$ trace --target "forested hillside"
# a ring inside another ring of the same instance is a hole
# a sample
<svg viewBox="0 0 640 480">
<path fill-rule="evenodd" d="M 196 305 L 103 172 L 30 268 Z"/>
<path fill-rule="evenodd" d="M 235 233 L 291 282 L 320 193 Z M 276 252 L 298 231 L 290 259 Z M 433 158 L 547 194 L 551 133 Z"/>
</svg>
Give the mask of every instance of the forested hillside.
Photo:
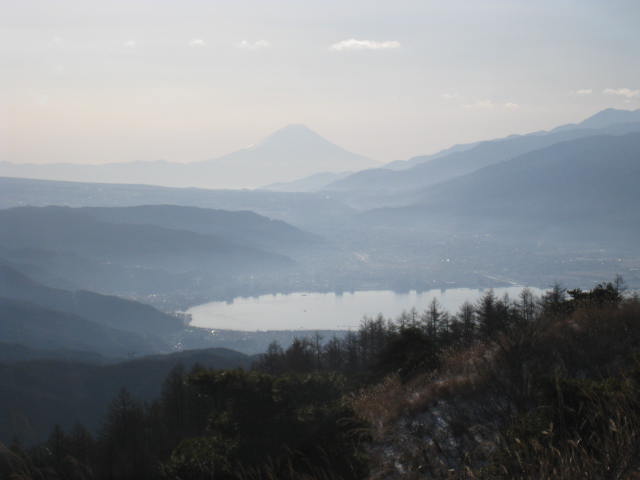
<svg viewBox="0 0 640 480">
<path fill-rule="evenodd" d="M 160 355 L 152 355 L 116 363 L 87 355 L 82 356 L 59 349 L 47 356 L 41 351 L 35 353 L 39 356 L 32 360 L 11 361 L 5 358 L 0 364 L 0 442 L 10 443 L 15 438 L 25 445 L 32 445 L 46 439 L 53 425 L 58 424 L 67 431 L 80 423 L 94 434 L 100 430 L 109 402 L 125 387 L 139 402 L 151 402 L 159 396 L 162 390 L 163 381 L 172 369 L 180 367 L 190 372 L 193 368 L 212 368 L 221 369 L 248 368 L 251 364 L 251 357 L 228 349 L 213 348 Z"/>
<path fill-rule="evenodd" d="M 160 350 L 167 350 L 167 346 L 157 337 L 151 336 L 147 337 L 100 324 L 74 314 L 50 309 L 28 302 L 0 297 L 0 338 L 3 342 L 20 344 L 32 348 L 46 350 L 66 349 L 123 358 L 135 354 L 156 352 Z"/>
<path fill-rule="evenodd" d="M 177 317 L 163 313 L 148 305 L 113 296 L 102 295 L 85 290 L 71 291 L 48 287 L 32 280 L 12 267 L 0 265 L 0 297 L 26 301 L 48 308 L 80 316 L 99 324 L 106 326 L 136 333 L 143 336 L 158 337 L 174 333 L 184 328 L 184 322 Z"/>
<path fill-rule="evenodd" d="M 607 478 L 613 470 L 618 478 L 631 478 L 640 463 L 637 441 L 640 421 L 637 411 L 640 400 L 637 357 L 640 346 L 640 300 L 624 293 L 620 280 L 585 291 L 578 289 L 567 291 L 557 286 L 538 299 L 525 289 L 518 299 L 498 298 L 490 290 L 474 305 L 465 303 L 455 315 L 441 310 L 435 301 L 424 313 L 408 312 L 393 321 L 382 318 L 364 320 L 360 329 L 344 338 L 322 342 L 320 337 L 300 339 L 284 351 L 276 343 L 247 370 L 174 369 L 166 378 L 160 397 L 145 404 L 124 389 L 114 397 L 98 430 L 54 427 L 47 442 L 30 448 L 17 439 L 2 451 L 1 472 L 29 478 L 217 478 L 228 479 L 501 478 Z"/>
</svg>

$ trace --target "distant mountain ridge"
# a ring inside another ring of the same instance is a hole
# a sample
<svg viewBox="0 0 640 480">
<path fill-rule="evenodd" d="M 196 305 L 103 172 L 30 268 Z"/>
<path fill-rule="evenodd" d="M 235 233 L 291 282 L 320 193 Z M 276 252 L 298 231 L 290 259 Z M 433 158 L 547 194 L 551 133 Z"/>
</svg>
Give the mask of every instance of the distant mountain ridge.
<svg viewBox="0 0 640 480">
<path fill-rule="evenodd" d="M 0 211 L 0 256 L 6 264 L 29 274 L 33 278 L 48 285 L 63 285 L 70 290 L 85 290 L 136 297 L 162 293 L 166 295 L 179 292 L 192 297 L 196 289 L 212 284 L 221 284 L 253 274 L 281 271 L 294 267 L 295 263 L 290 257 L 265 248 L 271 245 L 290 250 L 303 249 L 318 239 L 280 221 L 273 221 L 248 212 L 223 212 L 190 207 L 151 206 L 127 209 L 107 208 L 100 209 L 60 207 L 19 207 Z"/>
<path fill-rule="evenodd" d="M 546 131 L 539 131 L 521 135 L 512 135 L 498 139 L 478 141 L 466 144 L 457 144 L 440 151 L 433 154 L 416 156 L 406 160 L 395 161 L 384 165 L 383 168 L 395 170 L 404 170 L 412 167 L 418 164 L 424 163 L 449 154 L 465 151 L 484 143 L 492 142 L 531 135 L 539 136 L 564 130 L 579 129 L 599 129 L 618 124 L 627 123 L 636 123 L 640 122 L 640 109 L 632 110 L 625 110 L 609 108 L 597 113 L 580 122 L 573 124 L 567 124 L 556 127 Z"/>
<path fill-rule="evenodd" d="M 264 190 L 283 192 L 316 192 L 322 189 L 328 185 L 336 181 L 351 175 L 354 172 L 322 172 L 305 177 L 289 182 L 280 182 L 260 187 Z"/>
<path fill-rule="evenodd" d="M 131 184 L 99 183 L 84 183 L 80 182 L 0 177 L 0 208 L 10 208 L 22 206 L 41 206 L 62 205 L 72 207 L 127 207 L 145 205 L 165 205 L 183 206 L 232 211 L 252 211 L 258 214 L 304 228 L 320 223 L 325 223 L 350 215 L 354 210 L 342 202 L 321 193 L 280 192 L 261 190 L 215 190 L 195 188 L 184 188 Z"/>
<path fill-rule="evenodd" d="M 576 124 L 570 124 L 559 126 L 549 131 L 552 132 L 575 128 L 582 128 L 599 129 L 619 124 L 640 122 L 640 109 L 632 110 L 628 110 L 609 108 L 599 112 Z"/>
<path fill-rule="evenodd" d="M 243 246 L 217 236 L 141 223 L 119 223 L 104 221 L 91 214 L 89 210 L 60 207 L 20 207 L 7 210 L 0 210 L 0 221 L 4 227 L 0 232 L 0 245 L 10 249 L 24 248 L 47 249 L 53 246 L 58 250 L 101 259 L 133 259 L 142 265 L 159 262 L 170 270 L 174 258 L 186 258 L 197 253 L 197 261 L 202 262 L 209 258 L 225 268 L 232 268 L 237 259 L 236 267 L 251 261 L 256 265 L 285 265 L 292 262 L 285 257 Z"/>
<path fill-rule="evenodd" d="M 344 201 L 361 206 L 382 206 L 386 200 L 392 205 L 393 200 L 387 200 L 384 196 L 391 196 L 400 192 L 405 193 L 447 181 L 458 176 L 464 175 L 487 166 L 509 160 L 523 154 L 565 141 L 597 135 L 613 134 L 618 135 L 640 131 L 640 110 L 628 112 L 624 111 L 604 112 L 584 121 L 588 125 L 607 125 L 598 129 L 577 127 L 557 129 L 549 132 L 537 133 L 521 136 L 513 136 L 502 139 L 482 142 L 472 147 L 444 155 L 403 170 L 375 169 L 361 171 L 327 186 L 323 191 L 334 194 Z M 626 123 L 623 121 L 637 118 L 636 122 Z M 623 112 L 619 117 L 617 112 Z"/>
<path fill-rule="evenodd" d="M 376 166 L 376 162 L 363 156 L 348 151 L 325 139 L 304 125 L 290 125 L 275 132 L 254 146 L 234 152 L 212 160 L 189 163 L 174 163 L 163 161 L 116 163 L 89 165 L 61 163 L 51 164 L 16 164 L 8 162 L 0 162 L 0 176 L 55 180 L 116 183 L 135 183 L 179 187 L 222 188 L 253 188 L 272 183 L 292 181 L 312 174 L 329 171 L 359 170 Z"/>
<path fill-rule="evenodd" d="M 640 233 L 640 188 L 640 131 L 623 135 L 601 135 L 569 140 L 521 155 L 511 160 L 495 164 L 424 189 L 417 193 L 413 204 L 405 207 L 373 210 L 361 215 L 368 225 L 388 225 L 440 229 L 449 232 L 492 232 L 503 236 L 541 238 L 550 232 L 561 234 L 562 238 L 582 242 L 606 239 L 606 245 L 625 245 L 636 248 L 632 239 Z"/>
<path fill-rule="evenodd" d="M 319 241 L 319 237 L 299 229 L 283 221 L 270 219 L 250 211 L 232 211 L 174 205 L 142 205 L 138 206 L 111 208 L 107 207 L 85 207 L 77 210 L 87 213 L 98 220 L 114 223 L 152 225 L 172 229 L 193 232 L 204 235 L 212 235 L 237 245 L 277 252 L 281 254 L 313 245 Z"/>
<path fill-rule="evenodd" d="M 290 181 L 298 178 L 328 171 L 360 170 L 364 168 L 370 168 L 378 163 L 366 157 L 349 152 L 324 138 L 304 125 L 296 124 L 287 126 L 273 133 L 257 145 L 229 154 L 219 158 L 199 163 L 224 168 L 256 168 L 258 163 L 270 169 L 283 169 L 287 172 L 281 172 L 281 177 L 287 177 L 278 181 Z M 251 179 L 255 178 L 251 186 L 262 185 L 269 183 L 266 179 L 275 177 L 264 172 L 242 171 Z"/>
</svg>

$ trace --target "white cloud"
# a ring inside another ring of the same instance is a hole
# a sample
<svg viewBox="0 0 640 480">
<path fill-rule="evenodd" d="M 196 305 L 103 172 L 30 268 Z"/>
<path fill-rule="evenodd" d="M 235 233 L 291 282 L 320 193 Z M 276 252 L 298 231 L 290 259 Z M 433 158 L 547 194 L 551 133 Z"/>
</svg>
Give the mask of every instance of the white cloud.
<svg viewBox="0 0 640 480">
<path fill-rule="evenodd" d="M 124 47 L 129 48 L 134 48 L 138 45 L 137 44 L 135 40 L 129 40 L 123 43 Z"/>
<path fill-rule="evenodd" d="M 611 88 L 607 88 L 603 90 L 603 94 L 609 95 L 613 95 L 626 97 L 628 99 L 634 98 L 636 97 L 640 97 L 640 89 L 632 90 L 628 88 L 619 88 L 615 89 Z"/>
<path fill-rule="evenodd" d="M 496 105 L 490 100 L 487 99 L 483 100 L 479 100 L 473 103 L 463 105 L 463 108 L 472 109 L 491 109 L 495 107 Z"/>
<path fill-rule="evenodd" d="M 593 91 L 592 89 L 579 89 L 574 92 L 572 92 L 576 95 L 584 96 L 586 95 L 590 95 L 594 92 Z"/>
<path fill-rule="evenodd" d="M 483 99 L 467 104 L 463 104 L 462 107 L 466 109 L 487 110 L 498 108 L 503 108 L 510 111 L 514 111 L 520 109 L 522 105 L 512 102 L 500 103 L 496 103 L 489 99 Z"/>
<path fill-rule="evenodd" d="M 189 41 L 189 46 L 192 47 L 202 47 L 206 45 L 206 42 L 202 39 L 198 38 L 194 38 Z"/>
<path fill-rule="evenodd" d="M 444 99 L 447 100 L 456 100 L 461 99 L 461 95 L 458 93 L 444 93 L 440 96 Z"/>
<path fill-rule="evenodd" d="M 386 50 L 399 48 L 401 45 L 399 41 L 384 41 L 362 40 L 352 38 L 332 44 L 330 47 L 331 50 L 339 51 L 358 50 Z"/>
<path fill-rule="evenodd" d="M 261 49 L 268 48 L 272 45 L 268 41 L 264 40 L 259 40 L 252 42 L 246 40 L 242 40 L 242 41 L 235 44 L 235 47 L 242 49 L 249 50 L 256 50 Z"/>
</svg>

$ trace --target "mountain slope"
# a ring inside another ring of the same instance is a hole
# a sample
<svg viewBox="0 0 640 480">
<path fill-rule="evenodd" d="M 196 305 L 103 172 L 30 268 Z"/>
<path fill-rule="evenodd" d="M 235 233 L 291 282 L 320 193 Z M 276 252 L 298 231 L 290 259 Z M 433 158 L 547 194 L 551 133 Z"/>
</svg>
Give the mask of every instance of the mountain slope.
<svg viewBox="0 0 640 480">
<path fill-rule="evenodd" d="M 150 306 L 140 303 L 113 296 L 108 296 L 86 291 L 69 291 L 48 287 L 33 281 L 16 270 L 7 266 L 0 265 L 0 297 L 30 302 L 43 307 L 82 317 L 104 326 L 132 332 L 148 337 L 174 333 L 183 328 L 183 323 L 179 319 L 163 313 Z"/>
<path fill-rule="evenodd" d="M 64 205 L 74 207 L 94 206 L 98 207 L 107 206 L 114 207 L 148 205 L 176 205 L 228 210 L 249 210 L 270 218 L 282 220 L 288 223 L 307 229 L 348 216 L 354 211 L 342 202 L 322 194 L 277 192 L 261 190 L 215 190 L 188 188 L 178 188 L 144 185 L 101 183 L 89 183 L 0 177 L 0 209 L 27 205 L 34 206 Z"/>
<path fill-rule="evenodd" d="M 548 133 L 514 137 L 481 143 L 470 149 L 451 153 L 405 170 L 398 171 L 382 169 L 374 169 L 358 172 L 342 180 L 333 183 L 325 188 L 325 192 L 331 192 L 352 203 L 366 202 L 368 196 L 391 196 L 398 193 L 430 186 L 477 170 L 486 166 L 502 162 L 523 154 L 561 142 L 601 134 L 624 134 L 630 132 L 640 131 L 640 121 L 633 123 L 616 123 L 600 129 L 580 128 L 565 129 Z"/>
<path fill-rule="evenodd" d="M 45 308 L 32 303 L 4 298 L 0 298 L 0 337 L 3 342 L 19 344 L 33 349 L 50 350 L 71 350 L 92 352 L 111 357 L 126 357 L 132 354 L 151 353 L 161 350 L 159 343 L 145 339 L 133 333 L 103 326 L 76 315 Z"/>
<path fill-rule="evenodd" d="M 293 268 L 297 264 L 290 257 L 237 243 L 235 239 L 163 227 L 155 225 L 101 221 L 85 210 L 66 207 L 20 207 L 0 211 L 0 262 L 26 273 L 32 278 L 47 285 L 62 286 L 68 290 L 88 290 L 105 294 L 140 298 L 161 308 L 180 309 L 186 303 L 204 301 L 203 296 L 229 295 L 229 289 L 236 291 L 257 275 L 265 276 Z M 278 238 L 266 240 L 276 242 Z M 77 294 L 85 297 L 90 294 Z"/>
<path fill-rule="evenodd" d="M 352 153 L 334 144 L 302 125 L 291 125 L 275 132 L 256 145 L 212 160 L 190 163 L 174 163 L 162 161 L 146 162 L 113 163 L 100 165 L 60 164 L 41 165 L 0 162 L 0 175 L 25 178 L 115 183 L 137 183 L 169 186 L 215 188 L 252 188 L 276 182 L 286 182 L 317 173 L 329 171 L 358 170 L 375 166 L 376 162 L 357 154 Z"/>
<path fill-rule="evenodd" d="M 350 152 L 330 142 L 303 125 L 291 125 L 277 131 L 255 146 L 206 162 L 202 162 L 197 165 L 215 168 L 229 180 L 224 184 L 228 187 L 253 187 L 278 182 L 287 182 L 318 173 L 330 171 L 359 170 L 375 166 L 376 162 L 362 156 Z"/>
<path fill-rule="evenodd" d="M 491 140 L 455 145 L 431 155 L 424 155 L 413 157 L 407 160 L 397 161 L 384 165 L 384 168 L 395 170 L 404 170 L 419 164 L 436 159 L 449 154 L 465 151 L 485 143 L 525 136 L 542 136 L 552 133 L 564 130 L 581 129 L 599 129 L 625 123 L 636 123 L 640 122 L 640 109 L 634 110 L 623 110 L 610 108 L 601 111 L 576 124 L 568 124 L 559 126 L 548 131 L 533 132 L 527 135 L 515 135 L 501 139 Z"/>
<path fill-rule="evenodd" d="M 594 238 L 615 240 L 635 249 L 633 239 L 640 231 L 640 213 L 637 208 L 640 202 L 640 133 L 631 133 L 623 136 L 596 136 L 564 142 L 520 156 L 512 160 L 491 166 L 426 189 L 419 196 L 419 200 L 409 207 L 374 210 L 362 216 L 369 224 L 406 225 L 420 225 L 424 228 L 450 228 L 452 232 L 458 230 L 490 231 L 496 225 L 500 233 L 517 235 L 522 227 L 528 227 L 536 235 L 551 230 L 580 241 Z"/>
<path fill-rule="evenodd" d="M 382 168 L 393 170 L 405 170 L 419 164 L 442 157 L 449 154 L 462 152 L 470 149 L 484 142 L 480 141 L 478 142 L 474 142 L 467 144 L 457 144 L 432 154 L 415 156 L 405 160 L 398 160 L 385 164 Z"/>
<path fill-rule="evenodd" d="M 251 248 L 239 246 L 215 236 L 149 225 L 102 222 L 87 211 L 65 207 L 21 207 L 0 211 L 0 222 L 4 227 L 0 232 L 0 246 L 11 249 L 25 248 L 57 250 L 104 261 L 135 262 L 140 265 L 179 271 L 207 264 L 231 271 L 283 266 L 291 264 L 290 260 L 285 257 Z"/>
<path fill-rule="evenodd" d="M 307 247 L 318 242 L 319 238 L 279 220 L 273 220 L 249 211 L 229 211 L 170 205 L 146 205 L 121 208 L 82 208 L 81 211 L 100 221 L 114 223 L 151 225 L 178 230 L 193 232 L 205 235 L 212 235 L 237 245 L 243 245 L 261 249 L 276 250 L 280 252 Z"/>
<path fill-rule="evenodd" d="M 0 440 L 5 441 L 18 437 L 27 444 L 45 439 L 55 423 L 69 429 L 79 422 L 91 429 L 98 428 L 109 404 L 121 388 L 125 388 L 141 401 L 151 401 L 160 395 L 164 380 L 172 369 L 182 365 L 187 372 L 196 364 L 206 368 L 226 369 L 235 368 L 249 368 L 252 357 L 227 349 L 215 348 L 182 352 L 160 356 L 156 355 L 104 366 L 75 362 L 50 360 L 25 362 L 9 365 L 0 364 Z"/>
<path fill-rule="evenodd" d="M 289 182 L 279 182 L 262 187 L 263 190 L 286 192 L 314 192 L 322 189 L 328 185 L 338 180 L 345 178 L 354 172 L 342 172 L 338 173 L 330 172 L 322 172 L 305 177 Z"/>
<path fill-rule="evenodd" d="M 576 128 L 580 128 L 599 129 L 626 123 L 635 123 L 640 122 L 640 109 L 632 110 L 625 110 L 610 108 L 600 111 L 577 124 L 570 124 L 557 127 L 551 130 L 551 132 Z"/>
<path fill-rule="evenodd" d="M 53 360 L 74 361 L 93 364 L 103 364 L 108 363 L 109 359 L 99 354 L 91 352 L 67 349 L 57 349 L 53 350 L 39 349 L 34 348 L 15 343 L 0 342 L 0 364 L 12 364 L 26 361 L 43 360 Z"/>
</svg>

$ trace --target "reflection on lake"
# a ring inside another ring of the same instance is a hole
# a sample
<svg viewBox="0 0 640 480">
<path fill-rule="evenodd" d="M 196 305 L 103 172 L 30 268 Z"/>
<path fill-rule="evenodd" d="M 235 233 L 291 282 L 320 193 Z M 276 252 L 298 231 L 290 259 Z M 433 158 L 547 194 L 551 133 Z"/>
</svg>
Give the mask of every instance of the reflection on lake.
<svg viewBox="0 0 640 480">
<path fill-rule="evenodd" d="M 388 318 L 395 318 L 404 311 L 415 307 L 420 312 L 426 309 L 433 298 L 437 299 L 442 308 L 454 314 L 464 301 L 476 302 L 487 290 L 457 288 L 453 289 L 400 293 L 387 290 L 383 291 L 358 291 L 350 293 L 300 293 L 265 295 L 254 297 L 237 297 L 232 302 L 216 301 L 193 307 L 186 312 L 192 315 L 191 326 L 219 329 L 227 329 L 251 331 L 260 330 L 288 330 L 305 329 L 332 330 L 357 328 L 363 316 L 375 316 L 379 313 Z M 494 288 L 495 295 L 500 297 L 507 293 L 512 300 L 517 298 L 524 287 Z M 544 291 L 536 288 L 531 288 L 534 294 L 539 295 Z"/>
</svg>

